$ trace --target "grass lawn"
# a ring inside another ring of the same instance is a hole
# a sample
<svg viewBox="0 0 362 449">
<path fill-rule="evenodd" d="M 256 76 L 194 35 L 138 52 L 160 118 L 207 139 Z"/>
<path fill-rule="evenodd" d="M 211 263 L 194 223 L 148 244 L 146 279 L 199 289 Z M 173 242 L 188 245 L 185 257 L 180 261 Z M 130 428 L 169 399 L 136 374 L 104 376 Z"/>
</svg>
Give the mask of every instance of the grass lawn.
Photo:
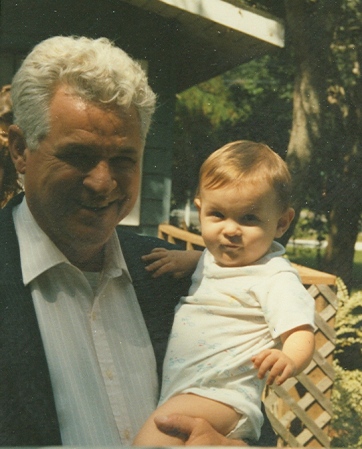
<svg viewBox="0 0 362 449">
<path fill-rule="evenodd" d="M 317 256 L 317 250 L 313 248 L 301 248 L 299 247 L 294 250 L 288 246 L 287 251 L 288 258 L 293 262 L 308 267 L 320 270 L 319 262 Z M 362 290 L 362 251 L 355 251 L 354 264 L 354 269 L 353 273 L 354 281 L 352 287 L 352 293 L 356 291 Z"/>
</svg>

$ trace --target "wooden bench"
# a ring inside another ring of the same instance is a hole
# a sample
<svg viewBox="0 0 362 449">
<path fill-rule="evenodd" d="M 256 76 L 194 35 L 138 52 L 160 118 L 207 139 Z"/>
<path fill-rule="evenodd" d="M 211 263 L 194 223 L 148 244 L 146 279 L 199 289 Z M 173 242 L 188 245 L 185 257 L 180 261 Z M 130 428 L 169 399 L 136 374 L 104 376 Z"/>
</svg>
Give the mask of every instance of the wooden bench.
<svg viewBox="0 0 362 449">
<path fill-rule="evenodd" d="M 330 447 L 329 425 L 332 417 L 331 393 L 334 379 L 333 363 L 333 352 L 335 348 L 335 339 L 334 322 L 337 308 L 336 285 L 336 276 L 298 265 L 293 264 L 298 271 L 304 285 L 315 299 L 316 303 L 315 321 L 317 329 L 315 333 L 316 339 L 316 348 L 312 362 L 302 373 L 294 378 L 289 379 L 281 386 L 273 386 L 266 389 L 264 395 L 264 402 L 267 413 L 273 427 L 278 436 L 278 447 L 286 446 L 293 447 Z M 204 243 L 201 236 L 168 224 L 161 224 L 158 229 L 159 237 L 170 242 L 178 244 L 185 249 L 204 249 Z"/>
</svg>

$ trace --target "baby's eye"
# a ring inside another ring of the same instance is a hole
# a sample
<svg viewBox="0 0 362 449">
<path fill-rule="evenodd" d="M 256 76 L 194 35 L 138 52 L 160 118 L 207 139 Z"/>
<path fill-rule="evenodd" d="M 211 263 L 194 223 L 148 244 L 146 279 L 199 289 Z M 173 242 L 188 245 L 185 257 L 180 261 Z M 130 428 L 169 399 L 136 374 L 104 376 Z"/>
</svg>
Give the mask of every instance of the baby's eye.
<svg viewBox="0 0 362 449">
<path fill-rule="evenodd" d="M 224 216 L 221 212 L 217 211 L 212 211 L 210 215 L 213 217 L 221 219 L 225 218 L 224 217 Z"/>
<path fill-rule="evenodd" d="M 242 217 L 242 221 L 245 223 L 254 223 L 259 222 L 259 220 L 257 216 L 253 214 L 247 214 Z"/>
</svg>

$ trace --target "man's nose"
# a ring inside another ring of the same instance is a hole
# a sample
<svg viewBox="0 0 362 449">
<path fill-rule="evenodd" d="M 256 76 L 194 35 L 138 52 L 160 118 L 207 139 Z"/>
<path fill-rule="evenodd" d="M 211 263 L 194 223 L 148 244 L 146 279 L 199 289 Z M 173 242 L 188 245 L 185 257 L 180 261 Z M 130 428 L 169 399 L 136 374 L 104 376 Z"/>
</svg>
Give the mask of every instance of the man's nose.
<svg viewBox="0 0 362 449">
<path fill-rule="evenodd" d="M 112 192 L 116 188 L 117 184 L 112 171 L 111 167 L 107 161 L 99 161 L 97 165 L 92 168 L 87 174 L 82 184 L 88 189 L 96 193 L 106 195 Z"/>
</svg>

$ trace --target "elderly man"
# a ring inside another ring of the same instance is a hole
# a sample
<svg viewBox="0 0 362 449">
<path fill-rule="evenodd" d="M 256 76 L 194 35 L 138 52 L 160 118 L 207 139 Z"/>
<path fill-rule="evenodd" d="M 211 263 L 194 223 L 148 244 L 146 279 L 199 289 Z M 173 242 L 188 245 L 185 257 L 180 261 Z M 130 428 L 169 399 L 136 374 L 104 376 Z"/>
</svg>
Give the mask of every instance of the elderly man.
<svg viewBox="0 0 362 449">
<path fill-rule="evenodd" d="M 177 280 L 167 276 L 154 280 L 144 269 L 140 258 L 162 242 L 115 228 L 132 209 L 138 193 L 142 154 L 155 103 L 155 97 L 141 68 L 128 55 L 105 39 L 54 37 L 40 43 L 24 61 L 12 83 L 14 123 L 9 130 L 9 145 L 16 170 L 24 176 L 25 196 L 16 196 L 0 213 L 0 357 L 1 363 L 0 400 L 0 444 L 8 446 L 38 446 L 42 445 L 103 446 L 129 445 L 141 425 L 157 404 L 158 379 L 176 300 L 187 291 L 187 280 Z M 235 445 L 243 443 L 229 440 L 216 433 L 205 421 L 182 416 L 160 418 L 159 426 L 166 431 L 177 430 L 184 434 L 188 445 Z"/>
</svg>

